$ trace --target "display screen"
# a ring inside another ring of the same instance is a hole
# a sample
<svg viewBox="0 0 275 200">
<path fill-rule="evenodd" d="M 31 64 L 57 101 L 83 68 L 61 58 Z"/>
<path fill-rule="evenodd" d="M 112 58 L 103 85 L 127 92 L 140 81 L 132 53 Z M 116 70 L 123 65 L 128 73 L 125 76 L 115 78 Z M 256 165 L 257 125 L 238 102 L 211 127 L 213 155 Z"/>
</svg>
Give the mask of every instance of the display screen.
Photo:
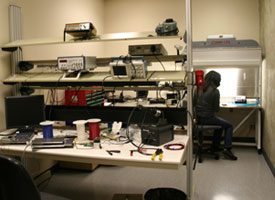
<svg viewBox="0 0 275 200">
<path fill-rule="evenodd" d="M 114 76 L 127 76 L 127 70 L 125 65 L 121 65 L 123 66 L 115 65 L 117 66 L 113 66 L 113 70 Z"/>
<path fill-rule="evenodd" d="M 34 127 L 39 125 L 39 123 L 45 120 L 45 114 L 44 107 L 45 109 L 44 100 L 44 96 L 42 95 L 33 95 L 31 96 L 16 96 L 6 97 L 5 100 L 6 127 L 9 128 L 15 128 Z"/>
</svg>

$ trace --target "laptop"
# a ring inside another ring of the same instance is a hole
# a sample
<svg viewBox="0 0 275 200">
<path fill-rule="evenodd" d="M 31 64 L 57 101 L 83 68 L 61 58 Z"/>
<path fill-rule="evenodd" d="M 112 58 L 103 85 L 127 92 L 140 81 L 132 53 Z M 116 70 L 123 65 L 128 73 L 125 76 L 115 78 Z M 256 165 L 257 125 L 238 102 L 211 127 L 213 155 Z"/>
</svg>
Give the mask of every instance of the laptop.
<svg viewBox="0 0 275 200">
<path fill-rule="evenodd" d="M 55 148 L 72 148 L 73 146 L 73 144 L 74 138 L 69 138 L 62 137 L 58 138 L 51 138 L 47 139 L 43 138 L 36 138 L 33 140 L 32 141 L 31 145 L 33 149 L 38 149 Z"/>
</svg>

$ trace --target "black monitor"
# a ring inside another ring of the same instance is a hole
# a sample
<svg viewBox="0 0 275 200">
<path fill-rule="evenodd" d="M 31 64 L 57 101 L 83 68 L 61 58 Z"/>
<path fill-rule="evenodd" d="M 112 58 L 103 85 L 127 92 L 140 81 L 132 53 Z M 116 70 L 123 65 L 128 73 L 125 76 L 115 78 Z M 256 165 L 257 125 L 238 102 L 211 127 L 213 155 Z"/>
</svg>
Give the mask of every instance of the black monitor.
<svg viewBox="0 0 275 200">
<path fill-rule="evenodd" d="M 32 95 L 30 96 L 14 96 L 6 97 L 5 100 L 6 128 L 8 129 L 12 128 L 25 129 L 32 129 L 38 126 L 40 122 L 45 120 L 45 113 L 44 96 L 42 95 Z"/>
</svg>

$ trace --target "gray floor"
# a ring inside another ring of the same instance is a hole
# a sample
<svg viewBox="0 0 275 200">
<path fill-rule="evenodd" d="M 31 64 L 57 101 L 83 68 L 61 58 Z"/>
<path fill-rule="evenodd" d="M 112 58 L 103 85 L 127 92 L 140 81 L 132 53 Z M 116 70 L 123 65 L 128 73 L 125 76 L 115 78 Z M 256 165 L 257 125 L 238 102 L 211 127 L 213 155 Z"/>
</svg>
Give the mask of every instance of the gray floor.
<svg viewBox="0 0 275 200">
<path fill-rule="evenodd" d="M 186 170 L 184 166 L 177 170 L 168 170 L 130 167 L 102 166 L 91 173 L 81 171 L 63 170 L 59 170 L 53 175 L 48 183 L 42 189 L 48 192 L 64 196 L 74 200 L 111 200 L 114 193 L 137 193 L 144 194 L 149 188 L 160 187 L 173 187 L 186 191 Z M 198 164 L 194 174 L 194 200 L 275 200 L 275 180 L 262 155 L 258 155 L 256 149 L 249 147 L 244 148 L 234 148 L 235 152 L 238 157 L 238 161 L 232 161 L 221 159 L 217 161 L 210 158 L 205 159 L 202 164 Z"/>
</svg>

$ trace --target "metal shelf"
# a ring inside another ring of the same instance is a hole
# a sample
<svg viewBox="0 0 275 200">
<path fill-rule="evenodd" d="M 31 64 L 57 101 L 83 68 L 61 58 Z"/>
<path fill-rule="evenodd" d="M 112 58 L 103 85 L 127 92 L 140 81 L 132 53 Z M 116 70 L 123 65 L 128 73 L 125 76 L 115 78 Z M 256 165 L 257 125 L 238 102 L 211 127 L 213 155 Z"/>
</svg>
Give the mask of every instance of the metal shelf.
<svg viewBox="0 0 275 200">
<path fill-rule="evenodd" d="M 162 81 L 177 82 L 183 82 L 186 73 L 182 71 L 155 71 L 147 73 L 147 78 L 143 79 L 119 78 L 109 76 L 112 74 L 105 72 L 93 72 L 82 75 L 79 79 L 75 80 L 62 80 L 63 73 L 28 73 L 16 74 L 9 77 L 3 81 L 4 84 L 8 84 L 10 85 L 20 83 L 23 85 L 33 86 L 50 87 L 55 87 L 78 86 L 99 86 L 110 87 L 139 86 L 158 86 L 158 83 Z"/>
<path fill-rule="evenodd" d="M 144 58 L 148 63 L 153 62 L 183 62 L 183 64 L 186 60 L 186 55 L 153 55 L 151 56 L 144 56 Z M 57 60 L 27 60 L 29 61 L 24 61 L 35 65 L 44 65 L 44 66 L 48 65 L 52 65 L 57 66 Z M 112 59 L 111 57 L 107 57 L 103 58 L 96 58 L 96 66 L 108 66 Z"/>
<path fill-rule="evenodd" d="M 124 33 L 115 33 L 107 34 L 96 36 L 94 38 L 86 40 L 73 40 L 63 41 L 63 38 L 45 38 L 29 39 L 13 41 L 13 42 L 1 46 L 2 50 L 7 51 L 13 51 L 17 49 L 18 47 L 29 46 L 46 45 L 61 44 L 82 43 L 96 42 L 117 41 L 134 40 L 163 39 L 174 39 L 178 38 L 182 40 L 183 34 L 179 33 L 178 35 L 172 36 L 157 36 L 155 32 L 126 32 Z"/>
</svg>

